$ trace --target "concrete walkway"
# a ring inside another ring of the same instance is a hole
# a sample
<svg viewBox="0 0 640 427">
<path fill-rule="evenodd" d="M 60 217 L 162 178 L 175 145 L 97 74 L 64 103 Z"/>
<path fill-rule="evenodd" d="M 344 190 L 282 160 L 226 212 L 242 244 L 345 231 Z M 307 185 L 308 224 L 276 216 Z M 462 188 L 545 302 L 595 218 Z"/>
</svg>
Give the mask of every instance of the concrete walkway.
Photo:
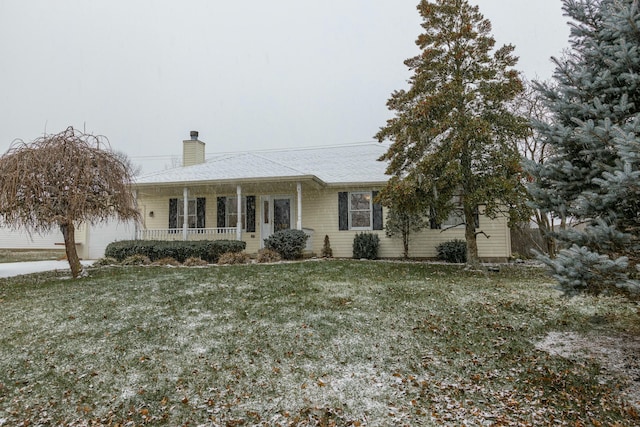
<svg viewBox="0 0 640 427">
<path fill-rule="evenodd" d="M 45 271 L 66 270 L 70 272 L 69 262 L 65 260 L 63 261 L 35 261 L 27 262 L 5 263 L 0 263 L 0 277 L 9 277 Z M 80 261 L 83 266 L 89 266 L 94 262 L 90 260 L 84 261 Z"/>
</svg>

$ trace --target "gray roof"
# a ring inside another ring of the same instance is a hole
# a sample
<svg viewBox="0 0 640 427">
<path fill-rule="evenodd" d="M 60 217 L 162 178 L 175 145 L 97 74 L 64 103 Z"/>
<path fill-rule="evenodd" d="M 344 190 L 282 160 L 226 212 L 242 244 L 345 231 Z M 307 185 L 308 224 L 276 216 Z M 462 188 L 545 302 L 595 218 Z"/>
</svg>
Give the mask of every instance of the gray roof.
<svg viewBox="0 0 640 427">
<path fill-rule="evenodd" d="M 255 179 L 307 178 L 315 178 L 326 184 L 385 183 L 389 178 L 385 173 L 387 163 L 378 160 L 387 150 L 387 146 L 376 143 L 316 148 L 261 151 L 215 155 L 202 164 L 159 171 L 137 178 L 136 183 L 140 185 L 221 181 L 245 181 Z"/>
</svg>

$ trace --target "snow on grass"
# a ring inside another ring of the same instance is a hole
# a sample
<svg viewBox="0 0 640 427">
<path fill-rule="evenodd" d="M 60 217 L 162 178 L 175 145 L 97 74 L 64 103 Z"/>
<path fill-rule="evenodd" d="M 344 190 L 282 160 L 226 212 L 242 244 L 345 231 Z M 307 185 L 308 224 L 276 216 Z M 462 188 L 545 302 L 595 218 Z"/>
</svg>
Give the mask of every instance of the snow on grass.
<svg viewBox="0 0 640 427">
<path fill-rule="evenodd" d="M 108 424 L 275 425 L 474 425 L 498 423 L 516 425 L 541 424 L 552 417 L 566 422 L 591 424 L 584 414 L 603 423 L 637 421 L 616 390 L 615 377 L 600 383 L 594 374 L 599 366 L 544 354 L 533 345 L 538 338 L 556 330 L 578 331 L 598 313 L 605 320 L 596 324 L 605 334 L 637 325 L 637 311 L 613 299 L 586 299 L 576 304 L 556 296 L 539 271 L 503 269 L 498 275 L 466 272 L 459 267 L 405 263 L 336 261 L 330 262 L 214 267 L 203 269 L 126 268 L 94 270 L 89 278 L 67 282 L 54 273 L 0 282 L 0 419 L 12 426 L 20 423 L 66 425 Z"/>
</svg>

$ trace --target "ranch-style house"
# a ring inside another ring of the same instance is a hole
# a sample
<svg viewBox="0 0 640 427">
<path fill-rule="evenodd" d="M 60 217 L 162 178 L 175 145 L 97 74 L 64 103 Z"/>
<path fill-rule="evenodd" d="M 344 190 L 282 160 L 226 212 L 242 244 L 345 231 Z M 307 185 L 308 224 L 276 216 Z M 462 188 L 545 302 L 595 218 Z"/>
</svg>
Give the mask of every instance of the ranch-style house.
<svg viewBox="0 0 640 427">
<path fill-rule="evenodd" d="M 387 209 L 374 202 L 376 194 L 387 183 L 386 164 L 378 160 L 386 151 L 386 147 L 378 142 L 318 148 L 277 150 L 213 155 L 205 158 L 205 144 L 198 139 L 198 132 L 192 130 L 190 139 L 183 141 L 183 166 L 146 175 L 137 179 L 133 189 L 143 218 L 135 231 L 135 238 L 164 240 L 235 239 L 245 241 L 247 253 L 256 253 L 264 244 L 264 239 L 279 230 L 293 228 L 302 230 L 310 236 L 305 249 L 316 254 L 321 254 L 325 236 L 329 238 L 334 257 L 351 257 L 354 237 L 359 232 L 377 233 L 380 239 L 379 257 L 402 257 L 402 239 L 386 237 L 384 229 Z M 506 260 L 511 256 L 510 233 L 507 217 L 491 219 L 483 215 L 480 206 L 477 224 L 480 232 L 478 242 L 479 256 L 485 260 Z M 428 228 L 411 236 L 410 257 L 436 258 L 436 246 L 443 241 L 464 238 L 464 226 L 446 227 L 457 224 L 458 218 L 451 218 L 441 227 Z"/>
</svg>

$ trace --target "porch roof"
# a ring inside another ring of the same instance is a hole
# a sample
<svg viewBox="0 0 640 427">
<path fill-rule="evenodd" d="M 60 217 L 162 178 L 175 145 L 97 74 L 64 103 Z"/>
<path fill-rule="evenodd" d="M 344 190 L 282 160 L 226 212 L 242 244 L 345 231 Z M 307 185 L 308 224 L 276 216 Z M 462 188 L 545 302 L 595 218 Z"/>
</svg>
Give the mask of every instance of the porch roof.
<svg viewBox="0 0 640 427">
<path fill-rule="evenodd" d="M 182 167 L 156 172 L 140 177 L 136 181 L 136 185 L 185 183 L 223 181 L 243 181 L 276 179 L 313 178 L 328 185 L 368 183 L 385 183 L 389 178 L 385 173 L 387 163 L 376 160 L 386 152 L 387 146 L 375 143 L 363 144 L 304 149 L 275 150 L 214 155 L 204 163 L 186 167 Z"/>
</svg>

